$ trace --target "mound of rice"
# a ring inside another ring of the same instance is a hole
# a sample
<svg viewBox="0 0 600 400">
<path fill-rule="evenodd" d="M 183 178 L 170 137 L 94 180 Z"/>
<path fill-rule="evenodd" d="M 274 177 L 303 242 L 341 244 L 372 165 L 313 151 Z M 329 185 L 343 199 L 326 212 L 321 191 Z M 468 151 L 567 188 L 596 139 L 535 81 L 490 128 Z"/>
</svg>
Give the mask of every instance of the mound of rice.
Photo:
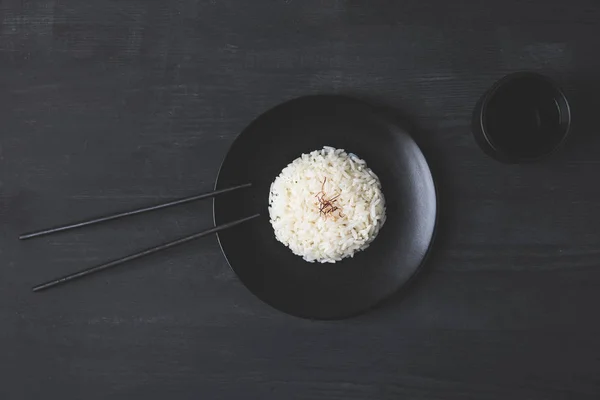
<svg viewBox="0 0 600 400">
<path fill-rule="evenodd" d="M 276 238 L 305 260 L 309 262 L 333 263 L 347 257 L 352 257 L 358 251 L 365 250 L 375 238 L 385 221 L 385 202 L 379 179 L 374 172 L 367 167 L 366 162 L 352 153 L 348 154 L 343 150 L 325 146 L 323 149 L 304 154 L 285 167 L 271 185 L 269 197 L 269 214 Z"/>
</svg>

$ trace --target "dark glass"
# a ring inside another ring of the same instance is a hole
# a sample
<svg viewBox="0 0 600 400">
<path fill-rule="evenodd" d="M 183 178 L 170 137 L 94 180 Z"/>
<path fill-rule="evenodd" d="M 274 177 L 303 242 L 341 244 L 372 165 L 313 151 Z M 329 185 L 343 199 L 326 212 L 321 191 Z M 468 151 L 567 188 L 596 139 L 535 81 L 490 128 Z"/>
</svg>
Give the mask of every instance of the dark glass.
<svg viewBox="0 0 600 400">
<path fill-rule="evenodd" d="M 523 72 L 509 75 L 497 82 L 479 101 L 473 115 L 473 131 L 476 141 L 487 154 L 503 162 L 523 162 L 537 160 L 553 152 L 564 142 L 569 130 L 571 115 L 567 99 L 561 90 L 550 79 L 535 73 Z"/>
</svg>

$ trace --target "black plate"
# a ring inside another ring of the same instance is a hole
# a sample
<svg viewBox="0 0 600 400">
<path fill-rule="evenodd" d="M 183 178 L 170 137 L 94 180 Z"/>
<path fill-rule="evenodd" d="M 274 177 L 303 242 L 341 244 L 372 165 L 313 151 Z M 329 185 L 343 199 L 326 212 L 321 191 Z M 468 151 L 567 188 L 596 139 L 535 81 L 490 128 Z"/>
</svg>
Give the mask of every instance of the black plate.
<svg viewBox="0 0 600 400">
<path fill-rule="evenodd" d="M 218 234 L 219 243 L 230 266 L 249 290 L 268 304 L 289 314 L 313 319 L 336 319 L 355 315 L 370 308 L 405 285 L 423 262 L 433 237 L 436 220 L 436 193 L 431 173 L 423 154 L 410 136 L 374 107 L 361 101 L 341 96 L 308 96 L 289 101 L 270 110 L 255 120 L 235 140 L 223 162 L 216 183 L 217 190 L 251 181 L 254 187 L 214 198 L 214 218 L 217 225 L 259 212 L 261 217 L 244 225 Z M 270 184 L 286 165 L 302 154 L 321 148 L 326 145 L 358 154 L 380 178 L 387 205 L 387 222 L 369 248 L 335 264 L 308 263 L 277 241 L 268 217 L 268 197 Z"/>
</svg>

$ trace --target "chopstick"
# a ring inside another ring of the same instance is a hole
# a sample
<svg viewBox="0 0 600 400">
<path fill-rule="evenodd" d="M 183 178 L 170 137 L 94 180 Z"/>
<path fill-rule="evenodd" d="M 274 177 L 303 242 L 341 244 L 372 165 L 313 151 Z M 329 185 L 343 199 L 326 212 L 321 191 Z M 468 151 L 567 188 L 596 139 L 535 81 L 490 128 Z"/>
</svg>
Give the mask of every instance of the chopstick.
<svg viewBox="0 0 600 400">
<path fill-rule="evenodd" d="M 260 216 L 260 214 L 256 214 L 251 216 L 234 221 L 185 237 L 176 240 L 171 242 L 150 248 L 131 255 L 126 256 L 97 266 L 86 269 L 37 285 L 31 289 L 35 292 L 40 291 L 84 277 L 122 264 L 163 250 L 215 233 L 219 232 L 251 220 Z"/>
<path fill-rule="evenodd" d="M 19 237 L 20 240 L 24 240 L 79 228 L 134 215 L 166 208 L 212 197 L 244 188 L 250 187 L 252 183 L 247 183 L 241 185 L 189 197 L 170 202 L 120 213 L 114 214 L 107 216 L 73 223 L 48 229 L 22 234 Z"/>
</svg>

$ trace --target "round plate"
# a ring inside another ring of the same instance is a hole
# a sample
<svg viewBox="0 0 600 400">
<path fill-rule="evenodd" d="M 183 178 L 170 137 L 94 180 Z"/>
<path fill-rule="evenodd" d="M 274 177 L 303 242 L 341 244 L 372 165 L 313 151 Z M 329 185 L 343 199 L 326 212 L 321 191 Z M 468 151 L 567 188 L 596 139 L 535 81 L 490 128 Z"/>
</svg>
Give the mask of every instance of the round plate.
<svg viewBox="0 0 600 400">
<path fill-rule="evenodd" d="M 260 218 L 218 234 L 219 243 L 230 266 L 249 290 L 265 302 L 282 311 L 297 316 L 316 319 L 336 319 L 355 315 L 372 307 L 395 292 L 409 281 L 424 260 L 433 238 L 436 221 L 436 191 L 429 167 L 421 151 L 410 136 L 375 107 L 361 101 L 341 96 L 308 96 L 289 101 L 268 111 L 250 124 L 235 140 L 224 160 L 218 175 L 216 189 L 252 182 L 252 187 L 216 197 L 214 201 L 214 220 L 217 225 L 257 213 L 261 214 Z M 387 221 L 369 248 L 335 264 L 308 263 L 275 239 L 268 212 L 268 196 L 271 183 L 286 165 L 301 155 L 326 146 L 344 149 L 359 156 L 380 178 L 387 208 Z"/>
</svg>

